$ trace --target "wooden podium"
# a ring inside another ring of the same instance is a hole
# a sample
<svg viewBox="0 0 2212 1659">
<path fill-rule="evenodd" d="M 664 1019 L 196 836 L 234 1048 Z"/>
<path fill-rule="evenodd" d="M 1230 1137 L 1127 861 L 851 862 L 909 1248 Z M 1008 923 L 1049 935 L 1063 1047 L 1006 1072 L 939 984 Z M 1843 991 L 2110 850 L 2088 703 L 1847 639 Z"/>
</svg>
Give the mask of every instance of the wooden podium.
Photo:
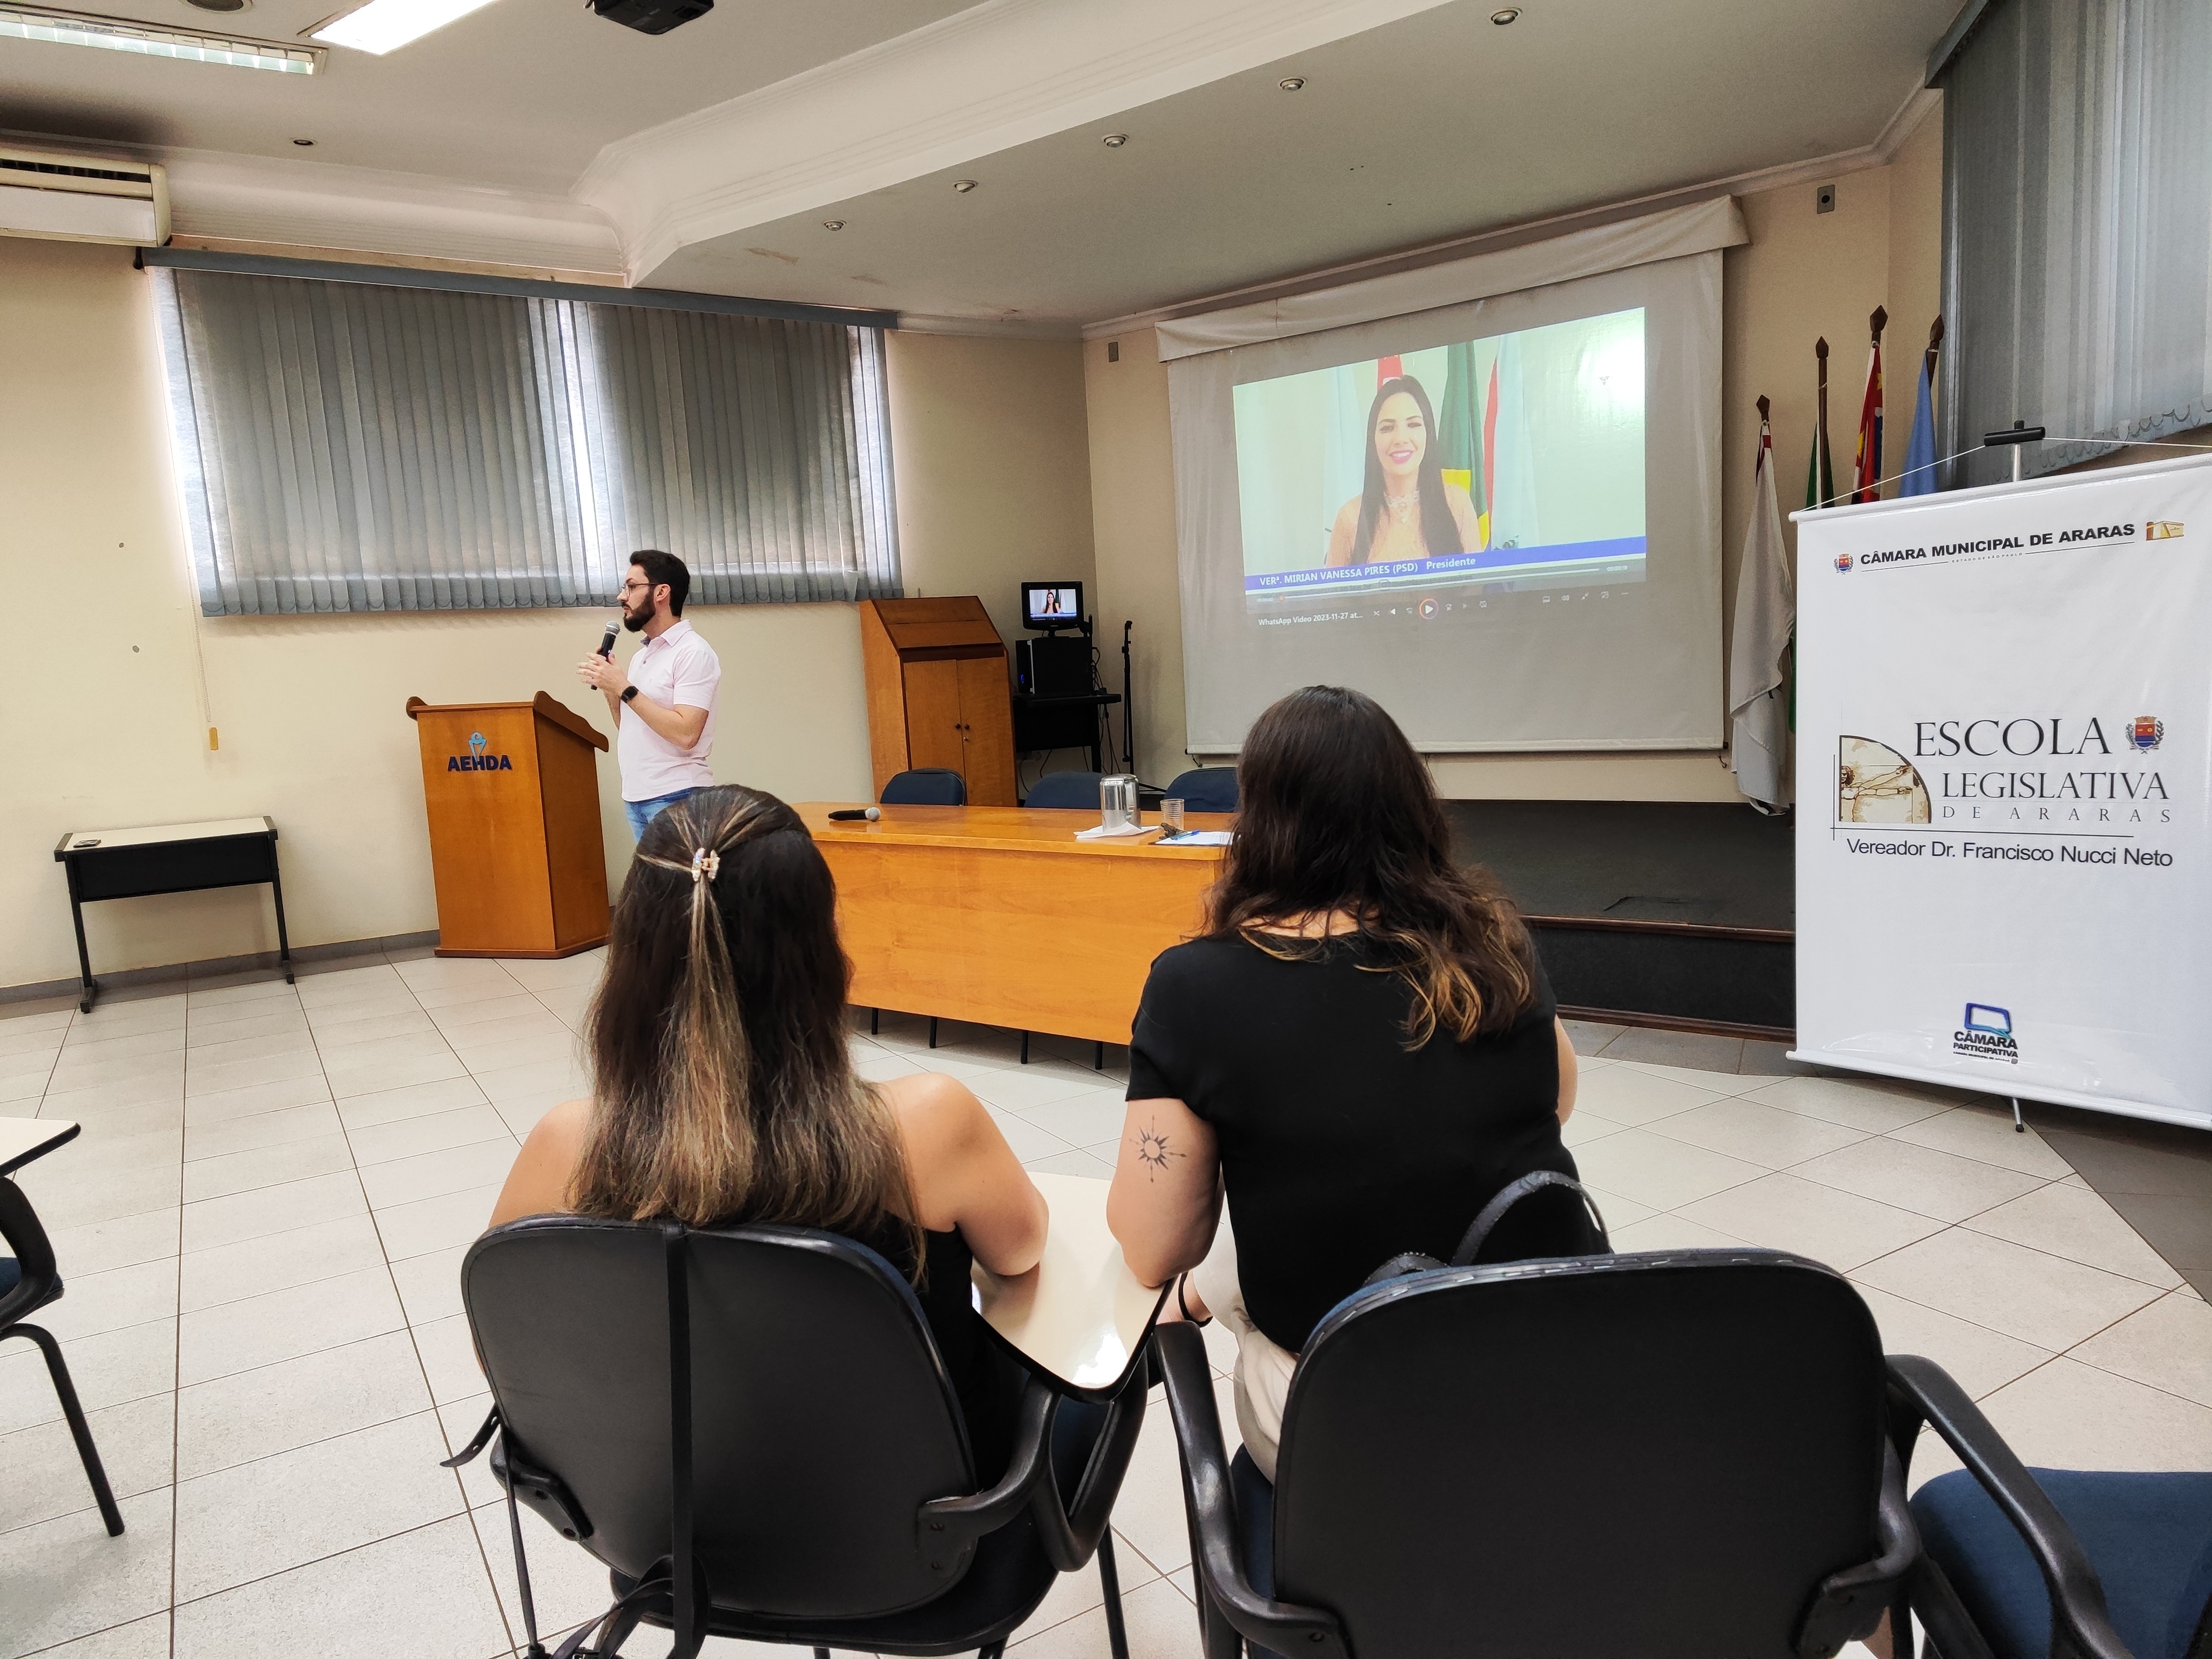
<svg viewBox="0 0 2212 1659">
<path fill-rule="evenodd" d="M 964 780 L 969 805 L 1016 805 L 1012 706 L 1006 647 L 979 599 L 971 597 L 864 601 L 859 605 L 875 791 L 878 796 L 891 776 L 908 769 L 937 768 L 957 771 Z"/>
<path fill-rule="evenodd" d="M 439 919 L 441 957 L 561 957 L 598 945 L 608 937 L 610 916 L 594 750 L 607 750 L 608 740 L 581 718 L 541 690 L 531 702 L 434 706 L 412 696 L 404 707 L 417 726 Z"/>
</svg>

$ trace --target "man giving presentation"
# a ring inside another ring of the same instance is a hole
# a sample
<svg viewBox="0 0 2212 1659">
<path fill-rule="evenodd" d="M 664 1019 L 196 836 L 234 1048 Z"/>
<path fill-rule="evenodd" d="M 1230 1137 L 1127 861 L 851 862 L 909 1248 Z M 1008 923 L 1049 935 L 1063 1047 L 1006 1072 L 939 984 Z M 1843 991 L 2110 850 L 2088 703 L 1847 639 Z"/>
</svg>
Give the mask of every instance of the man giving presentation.
<svg viewBox="0 0 2212 1659">
<path fill-rule="evenodd" d="M 578 667 L 580 680 L 601 690 L 617 726 L 617 747 L 626 816 L 635 837 L 660 811 L 714 781 L 709 767 L 720 665 L 714 651 L 681 616 L 690 581 L 684 562 L 664 551 L 646 549 L 633 555 L 620 595 L 623 626 L 646 637 L 626 668 L 611 656 L 590 655 Z"/>
</svg>

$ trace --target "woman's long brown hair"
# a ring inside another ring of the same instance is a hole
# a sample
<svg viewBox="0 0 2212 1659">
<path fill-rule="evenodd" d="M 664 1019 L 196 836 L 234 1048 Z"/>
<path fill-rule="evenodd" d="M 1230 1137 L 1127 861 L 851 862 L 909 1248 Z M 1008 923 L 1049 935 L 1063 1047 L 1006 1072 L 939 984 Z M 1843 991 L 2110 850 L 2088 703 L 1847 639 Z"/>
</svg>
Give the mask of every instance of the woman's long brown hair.
<svg viewBox="0 0 2212 1659">
<path fill-rule="evenodd" d="M 799 818 L 779 799 L 746 788 L 715 787 L 665 810 L 647 827 L 615 911 L 605 975 L 590 1012 L 589 1036 L 594 1084 L 590 1125 L 569 1194 L 578 1212 L 631 1219 L 676 1218 L 694 1225 L 768 1221 L 860 1234 L 890 1218 L 908 1228 L 918 1272 L 922 1257 L 902 1142 L 888 1106 L 852 1068 L 844 1021 L 849 967 L 836 934 L 834 880 Z"/>
<path fill-rule="evenodd" d="M 1237 835 L 1208 900 L 1208 938 L 1242 938 L 1277 957 L 1316 957 L 1329 948 L 1326 939 L 1292 939 L 1259 929 L 1341 910 L 1358 919 L 1359 933 L 1381 945 L 1390 966 L 1412 988 L 1406 1046 L 1419 1049 L 1441 1030 L 1462 1042 L 1511 1027 L 1535 1001 L 1534 954 L 1528 932 L 1510 900 L 1451 859 L 1449 826 L 1429 773 L 1394 720 L 1368 696 L 1337 687 L 1308 686 L 1279 699 L 1254 722 L 1239 758 Z"/>
</svg>

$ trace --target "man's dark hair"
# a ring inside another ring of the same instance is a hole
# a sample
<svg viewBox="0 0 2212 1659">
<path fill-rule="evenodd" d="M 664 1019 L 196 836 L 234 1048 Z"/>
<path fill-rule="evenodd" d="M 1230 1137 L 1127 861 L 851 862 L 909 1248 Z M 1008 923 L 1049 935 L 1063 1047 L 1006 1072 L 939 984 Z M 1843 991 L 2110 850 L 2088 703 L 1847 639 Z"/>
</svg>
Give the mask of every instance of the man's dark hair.
<svg viewBox="0 0 2212 1659">
<path fill-rule="evenodd" d="M 681 617 L 690 584 L 688 568 L 681 559 L 665 551 L 648 549 L 634 552 L 629 558 L 629 564 L 643 569 L 650 584 L 655 587 L 665 584 L 670 589 L 670 609 L 672 615 Z"/>
</svg>

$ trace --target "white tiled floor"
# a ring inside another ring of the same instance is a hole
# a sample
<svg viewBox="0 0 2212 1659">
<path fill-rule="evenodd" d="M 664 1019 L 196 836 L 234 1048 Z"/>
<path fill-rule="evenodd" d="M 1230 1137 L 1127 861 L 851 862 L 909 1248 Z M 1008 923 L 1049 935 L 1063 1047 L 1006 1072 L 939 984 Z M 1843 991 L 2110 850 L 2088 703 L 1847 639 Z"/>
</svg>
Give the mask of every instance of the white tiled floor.
<svg viewBox="0 0 2212 1659">
<path fill-rule="evenodd" d="M 599 965 L 591 956 L 556 963 L 380 959 L 303 975 L 295 989 L 261 975 L 104 1002 L 94 1012 L 0 1006 L 0 1113 L 79 1118 L 81 1139 L 24 1172 L 69 1281 L 46 1322 L 63 1340 L 131 1529 L 113 1540 L 100 1528 L 37 1355 L 21 1343 L 0 1352 L 0 1659 L 258 1659 L 307 1650 L 332 1659 L 403 1647 L 417 1659 L 500 1659 L 520 1640 L 501 1510 L 481 1464 L 456 1477 L 435 1467 L 473 1431 L 485 1405 L 459 1300 L 457 1269 L 526 1129 L 549 1105 L 581 1091 L 573 1038 Z M 1895 1350 L 1928 1353 L 1950 1368 L 2031 1463 L 2212 1469 L 2212 1310 L 2034 1135 L 2015 1136 L 2002 1113 L 1931 1091 L 1838 1078 L 1772 1079 L 1590 1058 L 1569 1139 L 1624 1250 L 1746 1242 L 1796 1249 L 1850 1273 Z M 879 1038 L 854 1037 L 864 1073 L 880 1079 L 927 1066 L 969 1082 L 1032 1168 L 1107 1176 L 1121 1121 L 1121 1072 L 1093 1073 L 1091 1045 L 1040 1038 L 1021 1067 L 1013 1034 L 950 1024 L 933 1054 L 919 1021 L 886 1017 Z M 1196 1653 L 1185 1525 L 1166 1414 L 1152 1412 L 1115 1516 L 1133 1651 L 1180 1659 Z M 1020 1659 L 1089 1659 L 1107 1650 L 1096 1579 L 1064 1579 L 1020 1635 Z M 571 1625 L 605 1605 L 605 1575 L 531 1518 L 536 1586 L 546 1629 Z M 1950 1467 L 1941 1449 L 1923 1450 L 1916 1477 Z"/>
</svg>

